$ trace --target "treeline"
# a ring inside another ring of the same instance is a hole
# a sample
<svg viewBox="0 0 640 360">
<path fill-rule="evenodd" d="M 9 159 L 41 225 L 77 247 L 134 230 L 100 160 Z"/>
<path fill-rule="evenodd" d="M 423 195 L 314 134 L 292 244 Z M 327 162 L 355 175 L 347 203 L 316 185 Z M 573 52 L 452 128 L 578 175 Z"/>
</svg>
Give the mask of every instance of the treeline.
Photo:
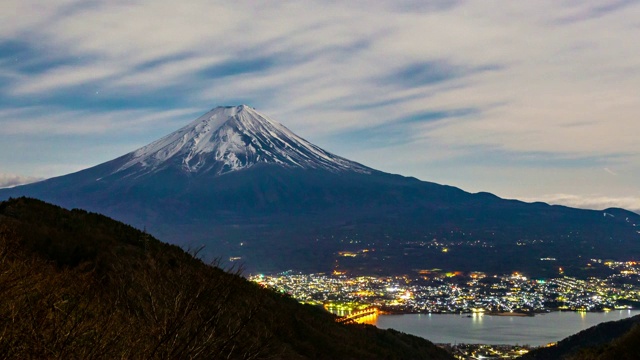
<svg viewBox="0 0 640 360">
<path fill-rule="evenodd" d="M 31 199 L 19 198 L 0 203 L 0 358 L 21 359 L 220 359 L 372 358 L 450 359 L 449 355 L 426 340 L 392 331 L 385 331 L 369 326 L 352 326 L 336 324 L 333 316 L 320 309 L 299 304 L 287 296 L 263 289 L 234 273 L 206 264 L 175 246 L 164 244 L 145 233 L 100 215 L 78 210 L 69 211 Z"/>
</svg>

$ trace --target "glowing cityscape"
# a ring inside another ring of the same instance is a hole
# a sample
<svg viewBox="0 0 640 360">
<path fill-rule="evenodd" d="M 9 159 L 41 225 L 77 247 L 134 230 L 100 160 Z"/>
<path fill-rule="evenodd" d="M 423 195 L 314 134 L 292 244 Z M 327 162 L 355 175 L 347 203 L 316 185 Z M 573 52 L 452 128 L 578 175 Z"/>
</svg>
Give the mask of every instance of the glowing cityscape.
<svg viewBox="0 0 640 360">
<path fill-rule="evenodd" d="M 604 278 L 591 277 L 584 279 L 564 276 L 548 279 L 531 279 L 522 274 L 493 275 L 477 272 L 468 273 L 431 271 L 411 276 L 349 276 L 345 274 L 307 274 L 288 272 L 272 275 L 256 275 L 249 277 L 252 281 L 287 294 L 304 303 L 319 305 L 340 316 L 369 307 L 375 307 L 386 313 L 482 313 L 500 315 L 531 316 L 537 313 L 559 310 L 576 311 L 607 311 L 615 309 L 631 309 L 640 304 L 640 288 L 637 284 L 637 277 L 640 272 L 640 265 L 635 262 L 617 262 L 592 259 L 589 264 L 608 267 L 614 273 Z"/>
</svg>

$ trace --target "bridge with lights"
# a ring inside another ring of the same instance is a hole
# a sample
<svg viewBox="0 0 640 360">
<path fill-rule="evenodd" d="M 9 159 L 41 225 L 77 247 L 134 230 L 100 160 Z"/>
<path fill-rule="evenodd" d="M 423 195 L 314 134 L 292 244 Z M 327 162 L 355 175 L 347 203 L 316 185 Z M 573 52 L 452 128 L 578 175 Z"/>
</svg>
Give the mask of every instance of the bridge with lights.
<svg viewBox="0 0 640 360">
<path fill-rule="evenodd" d="M 380 313 L 379 308 L 371 306 L 361 310 L 359 310 L 343 317 L 339 317 L 336 322 L 345 324 L 352 323 L 357 323 L 359 319 L 364 317 L 373 315 L 376 316 Z"/>
</svg>

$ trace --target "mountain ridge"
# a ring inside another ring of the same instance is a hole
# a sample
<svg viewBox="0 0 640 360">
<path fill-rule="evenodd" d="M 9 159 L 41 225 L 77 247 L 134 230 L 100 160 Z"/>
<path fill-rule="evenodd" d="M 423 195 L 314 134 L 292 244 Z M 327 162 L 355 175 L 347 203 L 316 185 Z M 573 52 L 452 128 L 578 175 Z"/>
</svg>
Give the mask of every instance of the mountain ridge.
<svg viewBox="0 0 640 360">
<path fill-rule="evenodd" d="M 207 246 L 212 257 L 239 258 L 253 271 L 283 271 L 291 268 L 308 271 L 329 271 L 337 268 L 361 272 L 406 272 L 443 267 L 453 270 L 504 272 L 517 270 L 552 275 L 560 266 L 570 272 L 571 267 L 584 267 L 584 259 L 630 257 L 640 253 L 640 215 L 622 210 L 595 211 L 502 199 L 490 193 L 471 194 L 458 188 L 382 172 L 332 154 L 312 144 L 246 106 L 214 109 L 177 131 L 133 152 L 82 171 L 32 184 L 0 190 L 0 198 L 31 196 L 68 208 L 81 208 L 101 213 L 140 228 L 146 228 L 154 235 L 181 246 Z M 341 251 L 357 251 L 362 249 L 376 249 L 356 258 L 340 258 Z M 541 263 L 539 258 L 558 258 L 558 263 Z"/>
</svg>

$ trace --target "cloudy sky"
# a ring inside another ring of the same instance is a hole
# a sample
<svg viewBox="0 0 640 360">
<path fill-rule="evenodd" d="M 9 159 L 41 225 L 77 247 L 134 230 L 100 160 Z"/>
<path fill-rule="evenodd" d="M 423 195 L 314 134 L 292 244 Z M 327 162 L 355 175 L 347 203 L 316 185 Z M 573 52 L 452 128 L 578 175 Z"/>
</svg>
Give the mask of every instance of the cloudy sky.
<svg viewBox="0 0 640 360">
<path fill-rule="evenodd" d="M 133 0 L 3 0 L 0 16 L 0 184 L 5 186 L 76 171 L 117 157 L 181 127 L 209 109 L 221 105 L 248 104 L 325 149 L 377 169 L 460 187 L 471 192 L 490 191 L 503 197 L 546 201 L 593 208 L 620 206 L 640 211 L 640 2 L 625 0 L 440 1 L 280 1 Z"/>
</svg>

